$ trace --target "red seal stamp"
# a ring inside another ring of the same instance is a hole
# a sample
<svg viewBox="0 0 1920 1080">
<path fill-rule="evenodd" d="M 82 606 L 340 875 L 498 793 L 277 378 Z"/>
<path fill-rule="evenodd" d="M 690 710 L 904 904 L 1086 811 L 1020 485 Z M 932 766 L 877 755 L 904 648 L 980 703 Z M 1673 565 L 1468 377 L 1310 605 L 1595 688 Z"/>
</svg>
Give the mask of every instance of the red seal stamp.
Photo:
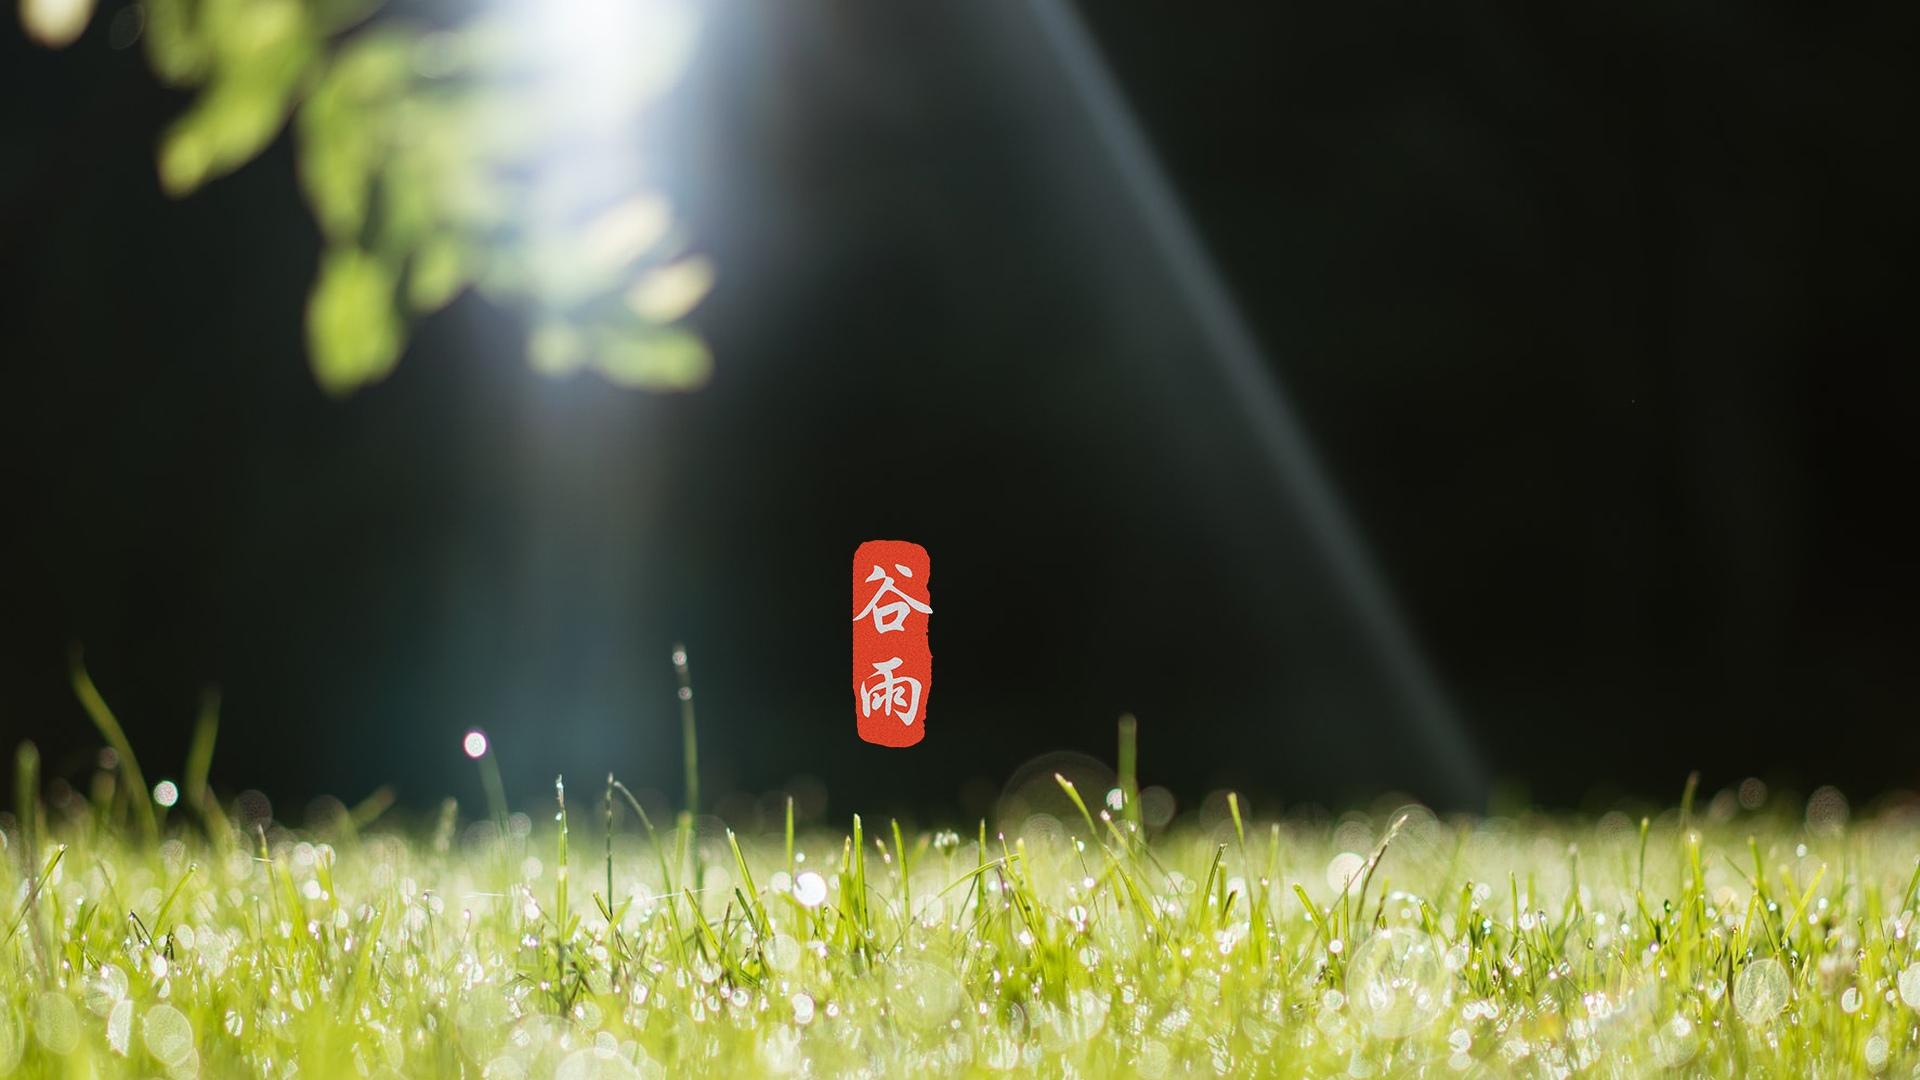
<svg viewBox="0 0 1920 1080">
<path fill-rule="evenodd" d="M 923 739 L 931 681 L 931 652 L 927 641 L 931 613 L 930 558 L 925 548 L 909 541 L 873 540 L 860 544 L 853 559 L 853 681 L 858 735 L 867 742 L 890 747 L 910 747 Z"/>
</svg>

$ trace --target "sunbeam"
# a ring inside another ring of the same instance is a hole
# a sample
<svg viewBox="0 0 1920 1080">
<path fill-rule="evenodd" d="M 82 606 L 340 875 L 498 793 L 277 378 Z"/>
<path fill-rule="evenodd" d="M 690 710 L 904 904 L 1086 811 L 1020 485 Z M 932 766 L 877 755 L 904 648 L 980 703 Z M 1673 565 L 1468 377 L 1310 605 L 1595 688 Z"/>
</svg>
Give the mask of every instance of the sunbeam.
<svg viewBox="0 0 1920 1080">
<path fill-rule="evenodd" d="M 1485 798 L 1486 770 L 1446 693 L 1410 630 L 1396 598 L 1320 463 L 1272 368 L 1115 82 L 1097 46 L 1067 0 L 1040 0 L 1029 7 L 1121 180 L 1141 223 L 1202 333 L 1220 374 L 1240 404 L 1279 485 L 1299 506 L 1315 546 L 1332 569 L 1426 743 L 1450 796 L 1469 801 Z"/>
</svg>

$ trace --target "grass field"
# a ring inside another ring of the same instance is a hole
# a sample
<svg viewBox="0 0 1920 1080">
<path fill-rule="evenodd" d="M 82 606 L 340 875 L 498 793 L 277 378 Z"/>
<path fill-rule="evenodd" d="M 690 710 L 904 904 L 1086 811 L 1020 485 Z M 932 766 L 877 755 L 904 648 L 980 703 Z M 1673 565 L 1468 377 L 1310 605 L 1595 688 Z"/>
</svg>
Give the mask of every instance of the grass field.
<svg viewBox="0 0 1920 1080">
<path fill-rule="evenodd" d="M 389 831 L 345 813 L 318 830 L 291 831 L 212 800 L 193 761 L 172 815 L 114 792 L 149 790 L 126 753 L 117 779 L 51 809 L 37 801 L 33 756 L 24 749 L 0 892 L 0 1076 L 592 1077 L 789 1075 L 1320 1076 L 1920 1076 L 1920 960 L 1913 945 L 1920 821 L 1910 808 L 1852 817 L 1836 792 L 1759 803 L 1744 788 L 1646 818 L 1440 818 L 1417 806 L 1333 818 L 1256 820 L 1232 797 L 1154 830 L 1143 826 L 1128 769 L 1113 791 L 1059 790 L 1063 813 L 957 831 L 910 832 L 853 817 L 843 831 L 775 829 L 751 837 L 647 820 L 619 785 L 569 786 L 533 828 L 504 810 Z"/>
</svg>

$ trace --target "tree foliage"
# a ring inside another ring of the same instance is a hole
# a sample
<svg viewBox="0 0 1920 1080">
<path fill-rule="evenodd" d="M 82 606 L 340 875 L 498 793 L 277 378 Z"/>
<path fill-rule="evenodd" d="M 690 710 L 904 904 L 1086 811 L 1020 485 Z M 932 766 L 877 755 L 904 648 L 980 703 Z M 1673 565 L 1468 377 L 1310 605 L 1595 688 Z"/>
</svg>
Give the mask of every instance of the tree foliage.
<svg viewBox="0 0 1920 1080">
<path fill-rule="evenodd" d="M 379 0 L 145 0 L 144 42 L 151 68 L 165 84 L 194 91 L 193 103 L 165 130 L 157 150 L 157 178 L 165 191 L 180 198 L 243 166 L 292 127 L 301 186 L 325 244 L 305 311 L 309 358 L 315 378 L 327 392 L 342 396 L 388 375 L 404 351 L 412 324 L 470 288 L 528 318 L 527 356 L 537 369 L 554 374 L 589 369 L 620 385 L 681 390 L 702 384 L 711 366 L 705 343 L 678 324 L 713 282 L 708 262 L 690 254 L 669 202 L 647 184 L 636 132 L 684 66 L 694 31 L 691 11 L 661 3 L 641 22 L 630 17 L 644 5 L 565 0 L 491 12 L 452 27 L 416 24 L 378 12 Z M 82 36 L 93 0 L 22 0 L 22 20 L 38 41 L 60 47 Z"/>
</svg>

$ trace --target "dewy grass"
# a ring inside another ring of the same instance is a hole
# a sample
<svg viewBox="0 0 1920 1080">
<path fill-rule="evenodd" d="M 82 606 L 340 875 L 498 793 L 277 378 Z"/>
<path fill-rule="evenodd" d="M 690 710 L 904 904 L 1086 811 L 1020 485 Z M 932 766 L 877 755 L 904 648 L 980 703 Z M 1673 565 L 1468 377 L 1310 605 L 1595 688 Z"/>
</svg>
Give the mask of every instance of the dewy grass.
<svg viewBox="0 0 1920 1080">
<path fill-rule="evenodd" d="M 1732 795 L 1649 819 L 1440 818 L 1417 806 L 1327 820 L 1261 820 L 1236 796 L 1156 830 L 1137 823 L 1130 779 L 1114 792 L 1082 793 L 1060 779 L 1067 813 L 956 834 L 851 820 L 847 833 L 782 827 L 756 836 L 716 828 L 666 842 L 617 780 L 596 793 L 609 835 L 569 847 L 569 832 L 596 824 L 557 805 L 552 829 L 499 831 L 488 818 L 419 835 L 341 819 L 314 832 L 217 813 L 188 826 L 156 814 L 157 843 L 113 786 L 51 808 L 24 791 L 0 877 L 0 1076 L 347 1077 L 981 1076 L 1002 1073 L 1066 1076 L 1920 1076 L 1920 961 L 1914 946 L 1919 818 L 1898 809 L 1852 823 L 1831 791 L 1792 811 L 1744 812 Z"/>
</svg>

